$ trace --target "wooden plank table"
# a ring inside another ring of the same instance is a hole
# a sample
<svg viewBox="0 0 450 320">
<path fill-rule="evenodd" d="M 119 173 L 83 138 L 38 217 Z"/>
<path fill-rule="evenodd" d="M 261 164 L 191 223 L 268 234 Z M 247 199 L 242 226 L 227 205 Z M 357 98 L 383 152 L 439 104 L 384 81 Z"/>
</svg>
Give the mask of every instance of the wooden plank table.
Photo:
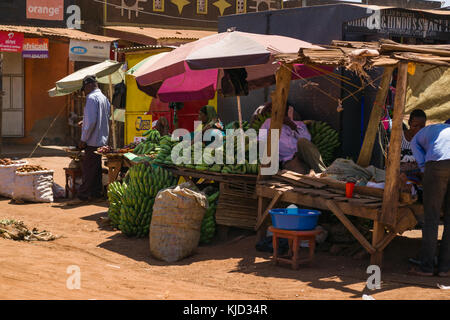
<svg viewBox="0 0 450 320">
<path fill-rule="evenodd" d="M 371 256 L 371 263 L 381 265 L 383 251 L 396 235 L 414 227 L 417 223 L 416 216 L 421 207 L 416 203 L 400 203 L 395 227 L 390 227 L 381 223 L 382 196 L 377 198 L 378 193 L 383 193 L 382 189 L 375 191 L 365 188 L 361 189 L 364 194 L 354 192 L 354 198 L 343 197 L 341 189 L 338 180 L 336 184 L 324 179 L 322 184 L 309 184 L 309 186 L 298 187 L 298 183 L 290 183 L 286 176 L 286 172 L 280 172 L 284 177 L 273 176 L 270 180 L 260 180 L 256 186 L 256 192 L 258 199 L 258 217 L 255 229 L 257 230 L 264 226 L 270 210 L 280 203 L 292 203 L 307 208 L 331 211 L 346 227 Z M 347 215 L 368 219 L 375 222 L 371 244 L 352 223 L 347 217 Z M 311 181 L 321 178 L 302 176 L 301 183 L 307 185 L 305 181 L 311 179 Z M 270 204 L 265 206 L 264 200 Z M 385 227 L 389 228 L 387 233 Z"/>
</svg>

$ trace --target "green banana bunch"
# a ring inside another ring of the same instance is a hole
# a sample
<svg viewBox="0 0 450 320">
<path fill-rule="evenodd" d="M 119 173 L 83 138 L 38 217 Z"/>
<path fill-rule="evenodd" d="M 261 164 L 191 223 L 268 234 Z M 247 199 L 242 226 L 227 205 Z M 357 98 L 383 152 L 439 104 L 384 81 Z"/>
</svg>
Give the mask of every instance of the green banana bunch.
<svg viewBox="0 0 450 320">
<path fill-rule="evenodd" d="M 265 121 L 269 118 L 271 118 L 271 113 L 265 113 L 263 114 L 259 114 L 253 122 L 250 127 L 257 131 L 257 133 Z"/>
<path fill-rule="evenodd" d="M 125 235 L 130 236 L 144 237 L 148 235 L 155 198 L 158 192 L 162 189 L 175 185 L 177 181 L 170 172 L 158 166 L 147 165 L 142 162 L 130 168 L 128 176 L 128 183 L 120 197 L 120 211 L 119 228 Z"/>
<path fill-rule="evenodd" d="M 122 183 L 118 181 L 113 182 L 108 185 L 108 190 L 107 194 L 110 205 L 109 204 L 108 215 L 112 226 L 116 228 L 120 225 L 120 211 L 122 199 L 124 193 L 127 187 L 126 183 Z"/>
<path fill-rule="evenodd" d="M 322 157 L 324 162 L 327 166 L 331 164 L 335 159 L 335 154 L 337 150 L 340 146 L 339 136 L 337 131 L 332 128 L 328 123 L 321 121 L 313 121 L 308 125 L 308 129 L 311 135 L 311 141 L 318 149 Z"/>
<path fill-rule="evenodd" d="M 214 236 L 216 230 L 215 215 L 219 194 L 219 190 L 213 194 L 207 197 L 208 204 L 208 208 L 202 221 L 201 229 L 200 242 L 201 244 L 205 244 L 210 243 Z"/>
</svg>

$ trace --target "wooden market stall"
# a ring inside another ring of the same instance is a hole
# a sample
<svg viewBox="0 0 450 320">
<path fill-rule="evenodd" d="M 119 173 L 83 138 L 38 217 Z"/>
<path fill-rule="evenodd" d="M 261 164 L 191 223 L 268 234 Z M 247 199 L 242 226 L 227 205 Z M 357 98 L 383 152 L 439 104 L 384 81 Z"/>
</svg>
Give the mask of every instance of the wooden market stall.
<svg viewBox="0 0 450 320">
<path fill-rule="evenodd" d="M 270 129 L 281 129 L 290 85 L 292 67 L 295 62 L 315 66 L 326 65 L 345 68 L 352 71 L 370 83 L 366 70 L 375 67 L 383 67 L 384 69 L 357 164 L 363 167 L 369 166 L 376 135 L 394 68 L 398 68 L 398 74 L 390 145 L 386 165 L 386 178 L 384 190 L 370 187 L 357 186 L 351 199 L 345 198 L 345 183 L 334 179 L 299 174 L 283 170 L 274 176 L 258 176 L 256 191 L 258 198 L 258 220 L 255 228 L 261 235 L 265 235 L 265 228 L 268 224 L 266 219 L 271 209 L 280 202 L 293 203 L 301 206 L 331 211 L 371 255 L 371 263 L 381 265 L 383 251 L 396 235 L 417 226 L 416 213 L 424 210 L 421 205 L 412 201 L 410 195 L 401 193 L 399 182 L 402 124 L 405 106 L 408 70 L 408 64 L 420 63 L 435 66 L 450 66 L 450 46 L 402 45 L 387 40 L 373 43 L 334 41 L 332 45 L 323 50 L 317 49 L 301 49 L 298 55 L 280 55 L 276 58 L 282 63 L 276 75 L 276 88 L 272 95 L 272 119 Z M 373 221 L 373 231 L 371 244 L 346 216 L 362 217 Z M 268 142 L 268 154 L 270 158 L 271 150 Z M 270 141 L 270 131 L 267 139 Z"/>
</svg>

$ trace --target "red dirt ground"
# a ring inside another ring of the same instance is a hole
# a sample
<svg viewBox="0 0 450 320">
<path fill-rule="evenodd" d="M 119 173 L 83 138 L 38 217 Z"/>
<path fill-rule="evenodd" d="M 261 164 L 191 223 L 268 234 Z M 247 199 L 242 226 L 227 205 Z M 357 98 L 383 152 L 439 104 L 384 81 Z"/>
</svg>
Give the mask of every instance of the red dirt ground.
<svg viewBox="0 0 450 320">
<path fill-rule="evenodd" d="M 211 245 L 199 247 L 195 255 L 173 264 L 165 263 L 150 257 L 148 239 L 127 238 L 118 231 L 112 230 L 102 218 L 107 216 L 107 202 L 80 207 L 63 208 L 60 203 L 46 204 L 13 204 L 3 197 L 0 201 L 0 219 L 5 218 L 23 220 L 27 226 L 50 231 L 63 237 L 52 242 L 22 242 L 0 239 L 0 299 L 234 299 L 361 299 L 363 294 L 368 294 L 377 299 L 450 299 L 450 291 L 438 289 L 437 284 L 450 285 L 450 279 L 406 276 L 408 266 L 407 258 L 415 255 L 420 246 L 421 230 L 407 232 L 393 241 L 386 249 L 380 290 L 369 291 L 366 287 L 368 259 L 359 260 L 318 252 L 312 266 L 302 266 L 296 271 L 287 266 L 274 266 L 269 254 L 255 251 L 255 235 L 232 238 L 225 242 L 217 241 Z M 63 187 L 64 181 L 63 169 L 71 160 L 63 157 L 32 158 L 31 162 L 55 170 L 55 181 Z M 81 271 L 81 290 L 67 290 L 66 283 L 69 276 L 66 269 L 71 265 L 78 265 Z"/>
</svg>

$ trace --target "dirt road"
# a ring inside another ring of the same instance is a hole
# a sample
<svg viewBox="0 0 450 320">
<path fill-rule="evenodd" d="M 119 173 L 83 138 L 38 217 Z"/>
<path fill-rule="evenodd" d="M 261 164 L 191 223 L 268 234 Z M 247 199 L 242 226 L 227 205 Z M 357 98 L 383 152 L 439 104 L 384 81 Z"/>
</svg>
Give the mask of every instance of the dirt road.
<svg viewBox="0 0 450 320">
<path fill-rule="evenodd" d="M 168 264 L 150 257 L 148 239 L 127 238 L 118 231 L 112 230 L 104 220 L 107 215 L 107 203 L 78 207 L 66 208 L 61 203 L 45 204 L 11 204 L 9 200 L 2 198 L 0 202 L 0 219 L 6 218 L 22 220 L 30 227 L 47 230 L 62 237 L 52 242 L 22 242 L 0 239 L 0 299 L 235 299 L 361 299 L 363 294 L 370 294 L 376 299 L 450 299 L 450 291 L 437 288 L 437 283 L 450 286 L 450 279 L 413 277 L 405 275 L 408 268 L 407 258 L 414 255 L 420 247 L 420 231 L 408 232 L 396 239 L 386 250 L 381 289 L 370 291 L 366 287 L 368 259 L 360 260 L 318 252 L 313 266 L 304 266 L 295 271 L 286 266 L 274 266 L 270 259 L 270 254 L 254 250 L 255 239 L 253 235 L 200 247 L 195 255 L 174 264 Z M 32 163 L 55 169 L 55 182 L 64 186 L 63 168 L 71 160 L 61 157 L 32 158 Z M 81 289 L 67 289 L 68 266 L 78 266 L 81 273 Z"/>
</svg>

